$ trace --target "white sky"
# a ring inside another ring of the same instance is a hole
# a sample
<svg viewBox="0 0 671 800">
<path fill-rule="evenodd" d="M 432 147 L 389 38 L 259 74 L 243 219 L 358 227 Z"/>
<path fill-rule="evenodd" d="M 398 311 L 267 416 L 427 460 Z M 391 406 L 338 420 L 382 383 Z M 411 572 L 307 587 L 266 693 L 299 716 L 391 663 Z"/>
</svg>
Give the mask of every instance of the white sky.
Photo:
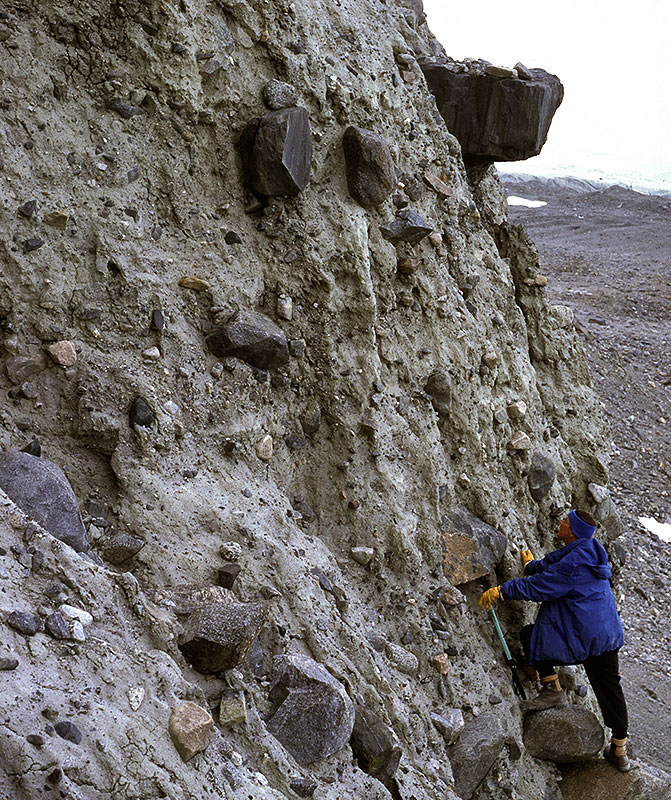
<svg viewBox="0 0 671 800">
<path fill-rule="evenodd" d="M 519 61 L 530 67 L 540 67 L 559 76 L 565 88 L 565 98 L 554 119 L 547 143 L 538 162 L 574 161 L 577 165 L 601 159 L 605 169 L 612 163 L 625 161 L 639 170 L 671 172 L 671 0 L 642 0 L 626 4 L 617 0 L 564 0 L 560 3 L 524 0 L 508 3 L 495 0 L 472 2 L 441 0 L 423 0 L 429 26 L 450 56 L 459 59 L 466 57 L 483 58 L 493 63 L 511 67 Z M 516 170 L 533 172 L 533 161 L 516 163 Z"/>
</svg>

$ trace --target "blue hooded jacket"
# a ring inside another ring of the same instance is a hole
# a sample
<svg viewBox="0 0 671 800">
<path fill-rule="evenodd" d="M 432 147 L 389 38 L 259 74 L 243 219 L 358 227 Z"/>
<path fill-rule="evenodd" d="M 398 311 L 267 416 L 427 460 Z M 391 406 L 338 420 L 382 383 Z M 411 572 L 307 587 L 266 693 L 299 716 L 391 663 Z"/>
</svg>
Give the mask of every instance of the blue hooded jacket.
<svg viewBox="0 0 671 800">
<path fill-rule="evenodd" d="M 528 562 L 525 572 L 528 577 L 504 582 L 501 587 L 504 598 L 542 602 L 534 625 L 530 648 L 529 659 L 533 667 L 544 661 L 559 665 L 583 663 L 587 658 L 619 649 L 624 644 L 624 634 L 609 581 L 611 572 L 606 552 L 600 543 L 592 538 L 577 540 L 548 554 L 544 559 Z"/>
</svg>

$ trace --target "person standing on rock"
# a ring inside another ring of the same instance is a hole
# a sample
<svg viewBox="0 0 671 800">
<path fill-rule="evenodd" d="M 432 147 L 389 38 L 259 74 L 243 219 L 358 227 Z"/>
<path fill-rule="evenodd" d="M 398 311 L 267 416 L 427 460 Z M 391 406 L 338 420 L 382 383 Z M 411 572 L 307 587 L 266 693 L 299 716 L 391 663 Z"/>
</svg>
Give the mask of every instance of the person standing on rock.
<svg viewBox="0 0 671 800">
<path fill-rule="evenodd" d="M 627 708 L 619 676 L 618 653 L 624 642 L 623 628 L 617 611 L 610 583 L 611 570 L 605 549 L 593 536 L 597 524 L 587 512 L 573 510 L 561 521 L 557 535 L 564 545 L 541 560 L 534 560 L 530 550 L 521 552 L 525 578 L 507 581 L 483 593 L 478 604 L 488 610 L 496 599 L 526 600 L 542 603 L 535 622 L 522 628 L 520 636 L 529 663 L 537 669 L 543 687 L 536 698 L 521 702 L 522 710 L 527 712 L 543 710 L 565 704 L 567 700 L 555 670 L 555 665 L 583 664 L 606 724 L 612 731 L 611 745 L 604 753 L 604 757 L 625 773 L 631 768 L 626 749 L 628 723 Z"/>
</svg>

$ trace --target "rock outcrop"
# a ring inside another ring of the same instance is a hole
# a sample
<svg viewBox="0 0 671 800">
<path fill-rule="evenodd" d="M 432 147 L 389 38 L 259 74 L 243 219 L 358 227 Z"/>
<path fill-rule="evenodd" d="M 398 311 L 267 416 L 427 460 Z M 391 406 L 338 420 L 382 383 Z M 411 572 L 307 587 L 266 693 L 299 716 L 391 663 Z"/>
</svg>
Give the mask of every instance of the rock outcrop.
<svg viewBox="0 0 671 800">
<path fill-rule="evenodd" d="M 539 154 L 546 141 L 552 119 L 563 98 L 563 86 L 558 78 L 541 69 L 531 69 L 520 75 L 518 71 L 471 63 L 420 61 L 428 85 L 435 97 L 438 109 L 451 133 L 459 140 L 465 161 L 479 160 L 487 162 L 524 160 Z"/>
<path fill-rule="evenodd" d="M 607 487 L 610 444 L 571 311 L 548 305 L 538 256 L 523 230 L 507 223 L 505 195 L 493 168 L 469 181 L 458 139 L 437 113 L 420 64 L 447 58 L 426 25 L 420 0 L 319 0 L 315 3 L 157 0 L 63 4 L 49 0 L 7 4 L 0 16 L 0 68 L 9 79 L 0 90 L 0 222 L 0 335 L 4 369 L 0 377 L 0 461 L 32 465 L 17 489 L 9 466 L 0 485 L 0 699 L 0 797 L 29 800 L 46 794 L 90 800 L 212 800 L 226 796 L 273 800 L 295 797 L 448 800 L 557 797 L 556 766 L 527 752 L 518 705 L 489 620 L 474 603 L 489 578 L 518 577 L 521 545 L 539 555 L 554 546 L 549 532 L 570 503 L 612 516 L 596 487 Z M 342 148 L 349 128 L 381 135 L 385 144 L 357 133 L 358 157 Z M 525 611 L 511 604 L 501 622 L 512 637 Z M 40 483 L 51 462 L 65 470 L 54 491 Z M 492 82 L 524 83 L 488 72 Z M 589 693 L 578 702 L 594 710 Z"/>
</svg>

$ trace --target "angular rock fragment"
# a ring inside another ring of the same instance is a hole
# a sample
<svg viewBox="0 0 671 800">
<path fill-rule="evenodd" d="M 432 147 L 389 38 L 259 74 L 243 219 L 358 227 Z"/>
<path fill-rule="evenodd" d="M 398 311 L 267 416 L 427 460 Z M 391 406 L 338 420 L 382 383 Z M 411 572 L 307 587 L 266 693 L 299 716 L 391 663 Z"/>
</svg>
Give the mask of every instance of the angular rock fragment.
<svg viewBox="0 0 671 800">
<path fill-rule="evenodd" d="M 41 248 L 45 244 L 44 240 L 38 237 L 34 237 L 28 239 L 23 242 L 23 253 L 26 254 Z"/>
<path fill-rule="evenodd" d="M 33 356 L 15 356 L 7 359 L 5 365 L 8 377 L 12 383 L 17 384 L 23 383 L 26 379 L 46 369 L 47 365 L 47 361 L 43 353 Z"/>
<path fill-rule="evenodd" d="M 37 207 L 37 201 L 33 199 L 25 203 L 18 207 L 18 213 L 22 216 L 26 218 L 31 218 L 35 212 Z"/>
<path fill-rule="evenodd" d="M 108 103 L 108 108 L 115 111 L 125 119 L 129 119 L 135 116 L 142 115 L 146 112 L 142 108 L 123 101 L 119 99 L 115 99 Z"/>
<path fill-rule="evenodd" d="M 381 235 L 386 239 L 394 243 L 402 241 L 412 244 L 417 244 L 434 230 L 419 213 L 409 209 L 401 209 L 392 222 L 380 227 Z"/>
<path fill-rule="evenodd" d="M 363 706 L 355 706 L 355 719 L 350 744 L 355 757 L 363 770 L 383 783 L 387 783 L 392 778 L 398 767 L 402 754 L 402 750 L 399 740 L 394 731 L 371 710 Z"/>
<path fill-rule="evenodd" d="M 236 563 L 229 563 L 218 569 L 217 584 L 220 586 L 227 589 L 231 589 L 241 571 L 241 566 Z"/>
<path fill-rule="evenodd" d="M 604 734 L 602 726 L 592 712 L 581 706 L 571 705 L 527 714 L 524 719 L 523 734 L 524 745 L 530 755 L 536 758 L 562 763 L 585 761 L 599 754 L 604 744 Z"/>
<path fill-rule="evenodd" d="M 28 515 L 54 536 L 67 544 L 77 551 L 84 552 L 89 549 L 89 543 L 75 495 L 64 473 L 59 466 L 50 461 L 17 451 L 7 451 L 0 454 L 0 486 L 15 503 Z"/>
<path fill-rule="evenodd" d="M 390 149 L 384 138 L 378 134 L 366 129 L 349 126 L 343 135 L 343 147 L 345 159 L 347 182 L 349 193 L 362 207 L 369 208 L 381 204 L 392 192 L 396 184 L 395 169 Z"/>
<path fill-rule="evenodd" d="M 507 540 L 505 535 L 496 530 L 463 507 L 459 507 L 442 518 L 440 529 L 442 540 L 444 572 L 449 581 L 456 586 L 486 575 L 491 572 L 503 557 L 507 546 Z"/>
<path fill-rule="evenodd" d="M 532 497 L 535 501 L 540 502 L 550 492 L 556 477 L 556 466 L 553 460 L 548 456 L 540 451 L 535 451 L 532 457 L 532 461 L 527 480 L 528 480 L 529 490 Z"/>
<path fill-rule="evenodd" d="M 57 639 L 70 639 L 70 628 L 67 620 L 61 612 L 57 611 L 49 615 L 45 621 L 46 631 L 52 636 Z"/>
<path fill-rule="evenodd" d="M 66 228 L 69 217 L 65 212 L 59 211 L 53 211 L 45 214 L 43 218 L 44 223 L 50 226 L 63 230 Z"/>
<path fill-rule="evenodd" d="M 471 797 L 485 777 L 505 744 L 505 734 L 499 719 L 493 714 L 484 713 L 470 721 L 463 728 L 458 743 L 449 748 L 449 757 L 453 768 L 456 793 L 465 800 Z"/>
<path fill-rule="evenodd" d="M 429 377 L 424 387 L 424 391 L 431 397 L 432 404 L 437 413 L 444 415 L 449 415 L 451 408 L 451 378 L 447 372 L 440 370 L 435 370 Z"/>
<path fill-rule="evenodd" d="M 340 750 L 349 740 L 353 730 L 355 714 L 353 704 L 342 685 L 321 665 L 306 656 L 296 654 L 276 656 L 273 661 L 273 673 L 269 699 L 273 707 L 266 722 L 267 728 L 284 746 L 300 765 L 305 765 L 326 757 Z"/>
<path fill-rule="evenodd" d="M 153 423 L 154 419 L 154 415 L 151 409 L 143 397 L 137 396 L 132 403 L 129 412 L 129 420 L 131 427 L 138 425 L 144 427 L 150 427 Z"/>
<path fill-rule="evenodd" d="M 202 673 L 212 673 L 230 669 L 243 661 L 267 616 L 267 608 L 263 603 L 239 601 L 231 594 L 227 600 L 207 604 L 193 612 L 185 622 L 179 646 L 184 656 L 195 669 Z"/>
<path fill-rule="evenodd" d="M 102 555 L 105 560 L 114 565 L 120 564 L 128 560 L 138 553 L 144 547 L 145 542 L 138 537 L 123 533 L 114 533 L 104 544 L 102 548 Z"/>
<path fill-rule="evenodd" d="M 525 451 L 530 449 L 532 445 L 531 439 L 529 437 L 524 431 L 519 431 L 513 434 L 513 435 L 507 444 L 507 448 L 511 451 Z"/>
<path fill-rule="evenodd" d="M 430 715 L 432 721 L 436 728 L 442 735 L 448 745 L 453 744 L 457 739 L 461 733 L 464 727 L 464 721 L 463 712 L 458 708 L 449 709 L 445 712 L 432 712 Z"/>
<path fill-rule="evenodd" d="M 430 90 L 435 96 L 438 109 L 451 133 L 458 139 L 465 159 L 492 161 L 519 161 L 538 155 L 545 143 L 552 119 L 563 98 L 563 86 L 557 77 L 539 69 L 528 70 L 529 78 L 523 79 L 510 77 L 504 78 L 481 72 L 466 71 L 458 73 L 445 64 L 424 61 L 420 63 Z"/>
<path fill-rule="evenodd" d="M 73 366 L 77 361 L 77 353 L 75 343 L 71 341 L 59 341 L 47 346 L 46 349 L 52 360 L 57 364 L 67 367 Z"/>
<path fill-rule="evenodd" d="M 245 696 L 243 690 L 227 690 L 222 695 L 220 699 L 219 712 L 219 723 L 224 726 L 246 722 L 247 718 L 247 712 Z"/>
<path fill-rule="evenodd" d="M 40 629 L 40 623 L 37 617 L 28 612 L 22 612 L 14 611 L 9 614 L 7 620 L 9 626 L 26 636 L 34 636 Z"/>
<path fill-rule="evenodd" d="M 302 107 L 291 107 L 272 111 L 251 120 L 244 129 L 240 139 L 240 145 L 245 181 L 251 189 L 261 195 L 274 196 L 280 195 L 297 196 L 309 183 L 312 152 L 310 124 L 306 109 Z"/>
<path fill-rule="evenodd" d="M 203 708 L 195 703 L 188 701 L 183 701 L 174 708 L 169 721 L 168 730 L 174 744 L 184 762 L 189 761 L 193 756 L 207 748 L 213 726 L 212 716 Z"/>
<path fill-rule="evenodd" d="M 238 311 L 231 320 L 216 328 L 207 338 L 207 344 L 212 353 L 218 357 L 233 356 L 242 360 L 259 369 L 266 370 L 275 369 L 285 365 L 289 360 L 289 351 L 285 333 L 270 318 L 257 312 Z"/>
</svg>

